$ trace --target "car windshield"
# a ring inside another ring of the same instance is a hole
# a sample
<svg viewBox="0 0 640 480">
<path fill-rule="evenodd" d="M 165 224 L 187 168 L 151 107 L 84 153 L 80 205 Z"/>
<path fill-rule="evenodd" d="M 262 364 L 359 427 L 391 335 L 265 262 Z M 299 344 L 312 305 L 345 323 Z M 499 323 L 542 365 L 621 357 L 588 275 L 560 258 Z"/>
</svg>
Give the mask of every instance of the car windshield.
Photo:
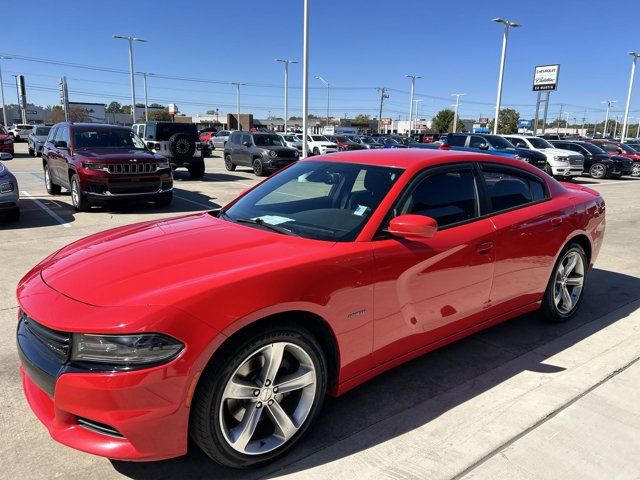
<svg viewBox="0 0 640 480">
<path fill-rule="evenodd" d="M 383 140 L 387 142 L 388 143 L 397 144 L 401 143 L 396 140 L 397 139 L 391 138 L 387 138 Z"/>
<path fill-rule="evenodd" d="M 37 127 L 36 129 L 35 127 L 34 135 L 39 136 L 46 136 L 48 135 L 51 128 L 52 127 Z"/>
<path fill-rule="evenodd" d="M 542 149 L 549 148 L 554 148 L 554 146 L 546 140 L 541 138 L 535 137 L 528 137 L 527 139 L 531 144 L 534 148 Z"/>
<path fill-rule="evenodd" d="M 313 135 L 315 136 L 311 136 L 312 140 L 318 142 L 326 142 L 330 141 L 324 136 L 320 135 Z"/>
<path fill-rule="evenodd" d="M 377 143 L 375 139 L 372 137 L 361 137 L 361 140 L 365 143 L 369 144 L 373 144 Z"/>
<path fill-rule="evenodd" d="M 253 136 L 254 144 L 257 146 L 284 146 L 283 140 L 278 135 L 274 134 L 254 134 Z"/>
<path fill-rule="evenodd" d="M 146 149 L 144 142 L 136 135 L 131 130 L 123 128 L 103 128 L 75 127 L 73 130 L 73 146 L 77 149 L 111 149 L 144 150 Z"/>
<path fill-rule="evenodd" d="M 283 137 L 286 141 L 291 142 L 296 142 L 299 140 L 293 135 L 286 135 Z"/>
<path fill-rule="evenodd" d="M 156 140 L 161 141 L 166 141 L 170 139 L 174 134 L 181 133 L 188 135 L 188 136 L 197 137 L 197 127 L 193 124 L 187 123 L 174 122 L 170 123 L 161 123 L 157 125 L 157 136 Z"/>
<path fill-rule="evenodd" d="M 601 148 L 593 144 L 586 142 L 582 143 L 579 144 L 582 146 L 590 152 L 588 153 L 595 154 L 607 154 L 607 152 Z"/>
<path fill-rule="evenodd" d="M 486 137 L 494 148 L 499 149 L 510 149 L 515 148 L 513 144 L 504 138 L 497 135 L 488 135 Z"/>
<path fill-rule="evenodd" d="M 267 180 L 243 197 L 221 214 L 221 218 L 240 223 L 252 224 L 259 228 L 275 230 L 281 233 L 313 239 L 331 241 L 353 241 L 401 174 L 402 169 L 360 164 L 336 162 L 304 161 L 296 164 Z"/>
</svg>

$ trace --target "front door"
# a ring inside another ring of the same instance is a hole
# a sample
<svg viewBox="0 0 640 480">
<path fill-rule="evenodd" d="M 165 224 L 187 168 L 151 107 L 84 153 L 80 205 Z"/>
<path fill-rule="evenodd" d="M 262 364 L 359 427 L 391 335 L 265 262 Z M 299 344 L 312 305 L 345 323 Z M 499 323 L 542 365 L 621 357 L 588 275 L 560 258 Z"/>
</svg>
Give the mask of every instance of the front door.
<svg viewBox="0 0 640 480">
<path fill-rule="evenodd" d="M 438 231 L 432 239 L 406 239 L 391 237 L 374 242 L 374 257 L 377 277 L 374 286 L 374 360 L 377 365 L 465 329 L 485 320 L 493 274 L 495 229 L 491 220 L 479 217 L 478 191 L 472 164 L 431 169 L 411 186 L 394 210 L 395 215 L 407 213 L 430 216 L 438 222 Z"/>
</svg>

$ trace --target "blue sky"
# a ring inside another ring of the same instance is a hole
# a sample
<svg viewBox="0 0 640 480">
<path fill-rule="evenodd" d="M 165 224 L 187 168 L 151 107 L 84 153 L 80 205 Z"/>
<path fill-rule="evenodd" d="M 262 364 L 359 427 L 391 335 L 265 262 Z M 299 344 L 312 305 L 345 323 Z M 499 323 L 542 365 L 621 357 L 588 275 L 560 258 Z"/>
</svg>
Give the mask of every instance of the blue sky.
<svg viewBox="0 0 640 480">
<path fill-rule="evenodd" d="M 603 99 L 617 100 L 614 115 L 623 111 L 632 60 L 626 52 L 640 49 L 639 23 L 640 3 L 636 0 L 598 2 L 567 0 L 456 2 L 353 0 L 311 0 L 310 51 L 310 113 L 325 115 L 326 91 L 314 76 L 321 75 L 332 83 L 331 115 L 377 114 L 379 98 L 375 87 L 385 86 L 391 90 L 382 117 L 407 118 L 409 81 L 404 74 L 415 73 L 424 77 L 416 82 L 416 98 L 422 98 L 421 116 L 427 117 L 452 104 L 451 93 L 462 93 L 461 117 L 476 118 L 481 114 L 492 116 L 498 73 L 502 28 L 490 19 L 500 16 L 524 24 L 510 33 L 502 105 L 516 107 L 526 119 L 533 116 L 535 94 L 530 90 L 534 65 L 561 63 L 559 90 L 551 95 L 550 118 L 558 114 L 560 102 L 579 122 L 587 108 L 587 120 L 604 119 Z M 43 15 L 31 15 L 28 22 L 4 20 L 0 54 L 58 61 L 129 71 L 126 41 L 111 39 L 112 34 L 130 34 L 148 39 L 148 44 L 135 44 L 136 69 L 167 75 L 225 82 L 240 81 L 250 84 L 242 89 L 242 110 L 260 118 L 283 114 L 283 68 L 274 58 L 302 59 L 302 0 L 185 1 L 99 1 L 43 0 L 37 8 Z M 2 62 L 6 101 L 15 102 L 14 74 L 25 74 L 30 102 L 43 105 L 58 103 L 57 77 L 67 75 L 71 100 L 129 103 L 129 78 L 123 74 L 15 59 Z M 183 113 L 194 114 L 218 107 L 221 113 L 235 110 L 235 87 L 225 84 L 149 78 L 149 100 L 177 104 Z M 301 65 L 290 66 L 290 114 L 301 113 Z M 632 116 L 640 117 L 640 79 L 631 106 Z M 142 78 L 137 79 L 137 98 L 142 99 Z"/>
</svg>

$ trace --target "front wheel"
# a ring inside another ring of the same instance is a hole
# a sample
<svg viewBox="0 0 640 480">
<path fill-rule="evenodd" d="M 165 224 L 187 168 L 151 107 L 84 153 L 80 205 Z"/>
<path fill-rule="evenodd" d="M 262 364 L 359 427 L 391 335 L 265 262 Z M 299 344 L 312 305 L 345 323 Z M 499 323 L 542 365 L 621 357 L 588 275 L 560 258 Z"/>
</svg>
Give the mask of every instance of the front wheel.
<svg viewBox="0 0 640 480">
<path fill-rule="evenodd" d="M 631 175 L 633 177 L 640 177 L 640 162 L 634 162 Z"/>
<path fill-rule="evenodd" d="M 227 171 L 235 171 L 236 169 L 236 165 L 233 163 L 230 155 L 226 155 L 225 158 L 225 167 Z"/>
<path fill-rule="evenodd" d="M 154 200 L 155 205 L 159 208 L 163 208 L 169 206 L 171 203 L 173 199 L 173 193 L 171 190 L 170 192 L 160 193 L 162 194 L 157 195 L 155 199 Z"/>
<path fill-rule="evenodd" d="M 192 437 L 208 456 L 224 465 L 237 468 L 250 468 L 274 460 L 295 445 L 302 437 L 319 413 L 327 388 L 327 364 L 319 344 L 309 332 L 296 326 L 274 327 L 269 330 L 256 333 L 217 359 L 205 370 L 195 395 L 192 408 L 190 432 Z"/>
<path fill-rule="evenodd" d="M 589 169 L 589 173 L 592 178 L 597 179 L 602 179 L 606 177 L 607 173 L 607 168 L 604 164 L 600 163 L 594 163 Z"/>
<path fill-rule="evenodd" d="M 252 164 L 254 173 L 256 176 L 260 177 L 265 175 L 265 171 L 264 166 L 261 160 L 259 159 L 255 159 Z"/>
<path fill-rule="evenodd" d="M 549 320 L 555 322 L 564 322 L 573 316 L 582 300 L 586 282 L 586 276 L 588 268 L 588 262 L 583 248 L 578 243 L 571 243 L 564 248 L 555 265 L 542 301 L 541 310 L 544 316 Z"/>
<path fill-rule="evenodd" d="M 86 197 L 83 193 L 81 189 L 80 182 L 77 174 L 74 174 L 71 179 L 71 194 L 72 204 L 76 211 L 86 211 L 90 209 L 90 204 Z"/>
</svg>

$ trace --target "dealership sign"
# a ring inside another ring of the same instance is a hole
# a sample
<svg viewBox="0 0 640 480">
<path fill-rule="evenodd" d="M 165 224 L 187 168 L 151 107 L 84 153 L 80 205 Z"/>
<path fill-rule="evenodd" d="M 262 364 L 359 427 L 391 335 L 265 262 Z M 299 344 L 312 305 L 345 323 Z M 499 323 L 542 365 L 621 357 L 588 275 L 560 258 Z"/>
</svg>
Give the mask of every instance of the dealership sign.
<svg viewBox="0 0 640 480">
<path fill-rule="evenodd" d="M 178 109 L 176 105 L 171 103 L 172 104 L 168 104 L 168 111 L 169 115 L 174 116 L 175 116 L 178 111 Z"/>
<path fill-rule="evenodd" d="M 534 72 L 533 91 L 555 91 L 557 87 L 560 66 L 556 64 L 557 65 L 552 65 L 536 66 Z"/>
<path fill-rule="evenodd" d="M 384 126 L 388 126 L 392 125 L 392 119 L 390 118 L 383 118 L 380 120 L 380 124 Z"/>
<path fill-rule="evenodd" d="M 530 127 L 532 123 L 531 120 L 526 120 L 522 119 L 518 121 L 518 127 Z"/>
</svg>

